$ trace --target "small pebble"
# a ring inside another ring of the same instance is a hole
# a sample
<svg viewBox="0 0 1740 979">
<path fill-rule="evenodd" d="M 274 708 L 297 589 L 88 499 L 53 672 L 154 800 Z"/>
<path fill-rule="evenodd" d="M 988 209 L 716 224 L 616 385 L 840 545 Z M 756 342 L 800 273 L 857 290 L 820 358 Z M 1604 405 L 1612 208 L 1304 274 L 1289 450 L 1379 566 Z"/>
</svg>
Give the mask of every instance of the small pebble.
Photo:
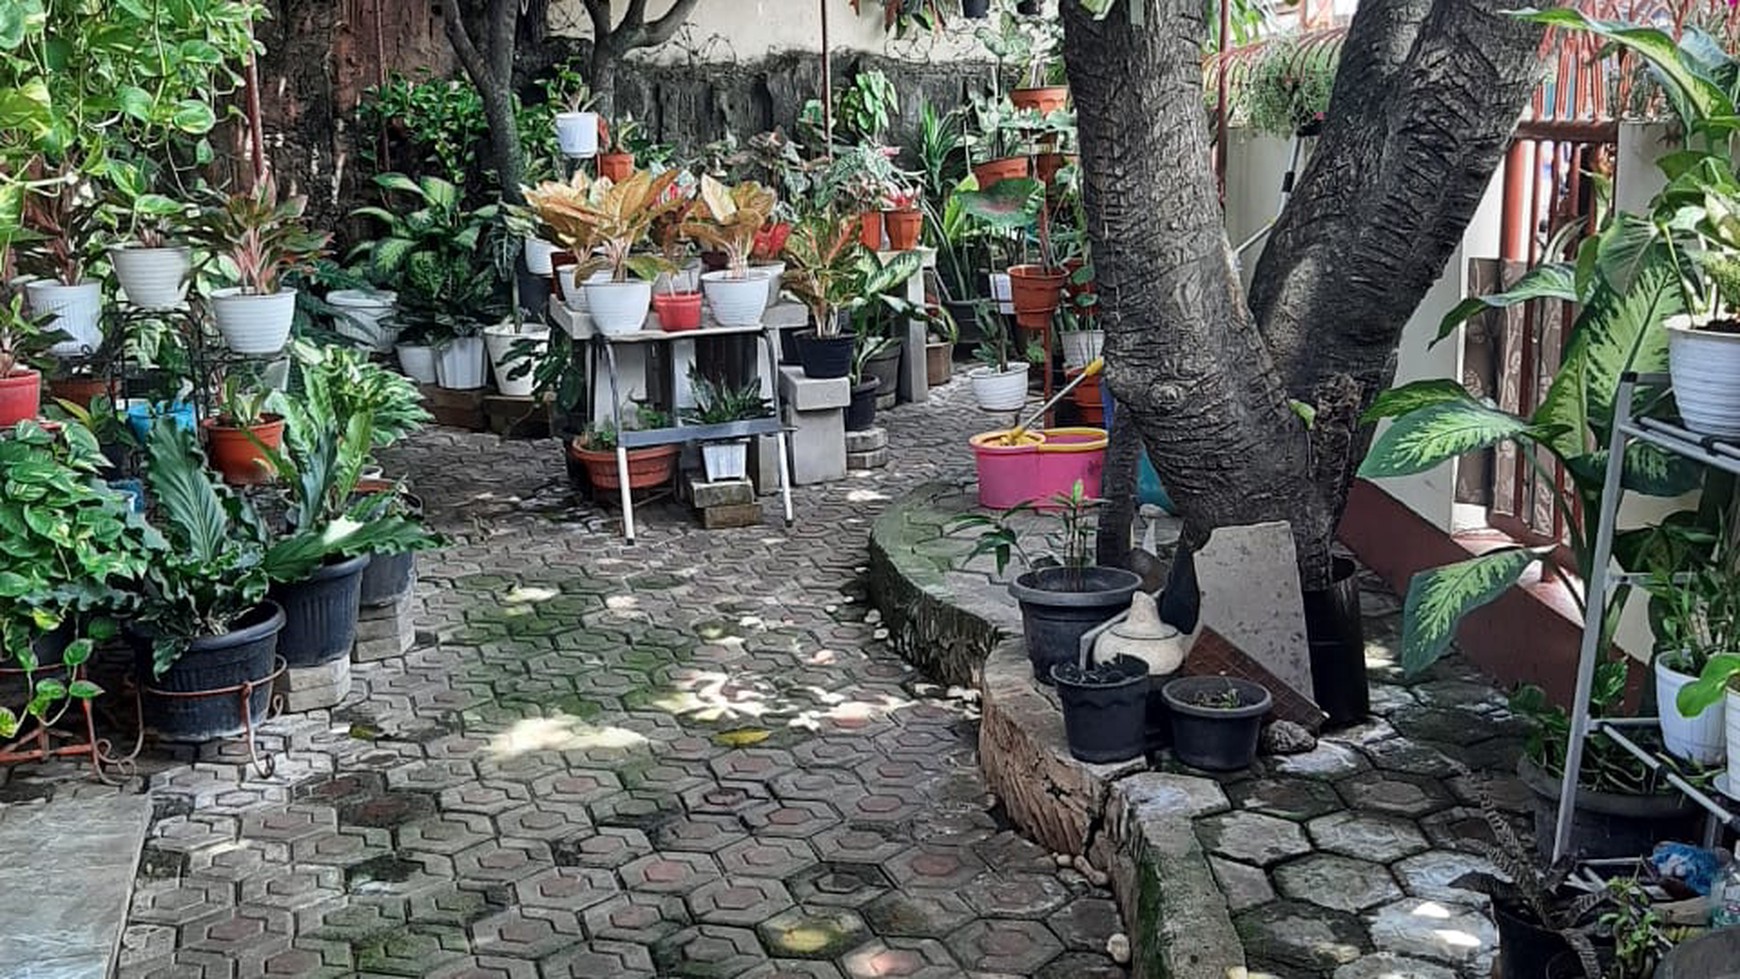
<svg viewBox="0 0 1740 979">
<path fill-rule="evenodd" d="M 1131 959 L 1131 951 L 1129 939 L 1124 933 L 1115 933 L 1107 940 L 1106 947 L 1107 953 L 1117 965 L 1127 965 Z"/>
<path fill-rule="evenodd" d="M 1064 853 L 1056 853 L 1055 860 L 1058 866 L 1062 868 L 1067 868 L 1072 867 L 1074 863 L 1074 859 L 1071 855 Z"/>
<path fill-rule="evenodd" d="M 1096 888 L 1104 888 L 1108 886 L 1110 881 L 1109 873 L 1094 869 L 1085 872 L 1086 879 L 1090 885 Z"/>
<path fill-rule="evenodd" d="M 871 609 L 866 615 L 865 620 L 866 624 L 875 625 L 881 622 L 881 614 L 879 610 Z"/>
</svg>

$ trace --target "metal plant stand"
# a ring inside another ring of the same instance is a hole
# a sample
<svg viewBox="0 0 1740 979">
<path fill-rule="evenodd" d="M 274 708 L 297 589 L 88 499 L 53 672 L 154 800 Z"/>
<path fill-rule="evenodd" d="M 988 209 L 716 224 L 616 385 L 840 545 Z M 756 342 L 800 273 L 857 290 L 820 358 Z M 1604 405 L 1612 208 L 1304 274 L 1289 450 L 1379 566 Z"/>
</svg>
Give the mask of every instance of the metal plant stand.
<svg viewBox="0 0 1740 979">
<path fill-rule="evenodd" d="M 96 778 L 106 784 L 119 784 L 134 773 L 136 759 L 143 745 L 142 727 L 136 725 L 135 743 L 127 754 L 116 755 L 112 742 L 97 735 L 93 703 L 88 698 L 70 701 L 68 708 L 55 718 L 48 720 L 28 718 L 20 735 L 11 741 L 0 745 L 0 765 L 50 761 L 54 759 L 87 759 Z M 83 665 L 69 668 L 50 667 L 34 671 L 35 675 L 65 669 L 62 681 L 68 685 L 86 679 L 86 671 Z M 33 673 L 17 668 L 0 668 L 0 677 L 22 677 L 29 683 Z M 135 717 L 139 716 L 135 697 Z"/>
<path fill-rule="evenodd" d="M 180 692 L 161 690 L 142 684 L 142 694 L 174 700 L 197 700 L 227 697 L 238 697 L 243 728 L 240 736 L 246 740 L 250 764 L 262 778 L 271 778 L 275 771 L 276 757 L 270 753 L 262 754 L 259 749 L 251 706 L 252 695 L 262 688 L 270 690 L 288 668 L 283 656 L 274 656 L 274 670 L 264 678 L 247 681 L 235 686 L 194 692 Z M 269 700 L 266 719 L 277 716 L 283 708 L 283 697 L 275 694 Z M 141 728 L 143 728 L 143 714 L 141 714 Z"/>
</svg>

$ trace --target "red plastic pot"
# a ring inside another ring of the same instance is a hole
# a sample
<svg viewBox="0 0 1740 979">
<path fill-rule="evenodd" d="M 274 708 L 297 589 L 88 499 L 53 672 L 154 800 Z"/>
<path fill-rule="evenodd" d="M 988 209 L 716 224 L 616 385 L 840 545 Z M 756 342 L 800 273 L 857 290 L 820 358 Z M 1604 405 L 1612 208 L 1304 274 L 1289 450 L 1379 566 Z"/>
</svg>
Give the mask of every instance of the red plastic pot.
<svg viewBox="0 0 1740 979">
<path fill-rule="evenodd" d="M 87 409 L 91 403 L 98 395 L 108 395 L 110 391 L 110 382 L 107 378 L 84 377 L 69 377 L 49 380 L 48 386 L 48 396 L 56 401 L 63 400 Z"/>
<path fill-rule="evenodd" d="M 629 450 L 627 472 L 630 490 L 648 489 L 668 483 L 674 475 L 681 448 L 678 444 Z M 569 455 L 585 467 L 590 483 L 595 489 L 606 490 L 620 489 L 615 450 L 591 450 L 583 448 L 571 441 L 568 448 Z"/>
<path fill-rule="evenodd" d="M 884 223 L 882 211 L 866 211 L 861 215 L 859 228 L 861 244 L 866 248 L 873 251 L 881 250 Z"/>
<path fill-rule="evenodd" d="M 653 307 L 659 318 L 660 325 L 665 332 L 677 332 L 697 329 L 701 326 L 702 294 L 698 292 L 656 293 L 653 298 Z"/>
<path fill-rule="evenodd" d="M 1077 157 L 1072 154 L 1050 153 L 1043 153 L 1036 156 L 1034 162 L 1036 178 L 1049 187 L 1054 181 L 1058 172 L 1064 167 L 1076 161 Z"/>
<path fill-rule="evenodd" d="M 908 251 L 918 247 L 923 225 L 923 213 L 916 209 L 887 211 L 883 217 L 891 250 L 897 251 Z"/>
<path fill-rule="evenodd" d="M 1008 268 L 1011 283 L 1012 299 L 1018 324 L 1027 329 L 1042 330 L 1047 328 L 1060 301 L 1062 290 L 1068 279 L 1068 273 L 1061 269 L 1050 269 L 1037 265 L 1019 265 Z"/>
<path fill-rule="evenodd" d="M 1010 101 L 1016 109 L 1033 109 L 1045 114 L 1067 107 L 1070 89 L 1066 86 L 1046 86 L 1033 88 L 1020 88 L 1012 90 L 1009 94 Z"/>
<path fill-rule="evenodd" d="M 1077 385 L 1071 392 L 1071 398 L 1078 410 L 1083 425 L 1098 427 L 1103 424 L 1104 412 L 1101 388 L 1101 376 L 1096 374 Z M 1066 371 L 1066 377 L 1072 379 L 1081 373 L 1081 369 L 1071 369 Z"/>
<path fill-rule="evenodd" d="M 20 421 L 35 417 L 39 407 L 41 392 L 41 376 L 39 372 L 25 369 L 0 377 L 0 428 L 8 428 Z"/>
<path fill-rule="evenodd" d="M 600 177 L 608 177 L 614 182 L 620 182 L 627 179 L 633 174 L 635 167 L 635 157 L 629 153 L 605 153 L 598 156 L 598 171 Z"/>
<path fill-rule="evenodd" d="M 1006 157 L 975 166 L 973 172 L 981 190 L 987 190 L 1004 180 L 1024 178 L 1028 175 L 1028 159 L 1024 157 Z"/>
<path fill-rule="evenodd" d="M 284 420 L 276 415 L 266 415 L 267 420 L 258 426 L 240 427 L 221 425 L 215 418 L 202 421 L 209 462 L 228 484 L 241 486 L 261 485 L 271 480 L 274 472 L 261 445 L 274 450 L 281 446 L 284 427 Z"/>
</svg>

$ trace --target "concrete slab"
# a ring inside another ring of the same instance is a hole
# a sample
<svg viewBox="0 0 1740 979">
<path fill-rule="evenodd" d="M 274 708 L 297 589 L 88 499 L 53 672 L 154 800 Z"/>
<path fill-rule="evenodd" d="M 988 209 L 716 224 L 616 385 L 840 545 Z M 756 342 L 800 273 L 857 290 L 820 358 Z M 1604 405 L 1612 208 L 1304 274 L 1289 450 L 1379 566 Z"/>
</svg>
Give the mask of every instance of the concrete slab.
<svg viewBox="0 0 1740 979">
<path fill-rule="evenodd" d="M 148 797 L 117 794 L 111 796 L 0 808 L 0 892 L 22 899 L 0 902 L 0 961 L 13 979 L 104 979 L 111 974 L 131 898 L 131 889 L 152 812 Z"/>
<path fill-rule="evenodd" d="M 1202 592 L 1200 630 L 1210 628 L 1306 700 L 1314 702 L 1302 594 L 1292 533 L 1285 521 L 1218 529 L 1195 556 L 1196 575 Z"/>
</svg>

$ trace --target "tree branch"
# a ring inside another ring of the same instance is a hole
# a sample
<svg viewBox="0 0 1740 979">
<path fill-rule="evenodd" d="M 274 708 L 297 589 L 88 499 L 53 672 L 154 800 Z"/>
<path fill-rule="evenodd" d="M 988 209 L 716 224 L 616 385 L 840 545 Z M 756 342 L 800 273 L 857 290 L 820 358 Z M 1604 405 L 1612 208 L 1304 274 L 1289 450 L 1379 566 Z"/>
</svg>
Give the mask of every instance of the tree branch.
<svg viewBox="0 0 1740 979">
<path fill-rule="evenodd" d="M 656 46 L 669 41 L 686 22 L 698 3 L 698 0 L 677 0 L 665 14 L 647 26 L 645 42 L 646 46 Z"/>
<path fill-rule="evenodd" d="M 489 64 L 476 47 L 466 27 L 458 0 L 441 0 L 444 19 L 444 31 L 462 65 L 474 83 L 481 89 L 489 82 Z"/>
<path fill-rule="evenodd" d="M 611 5 L 610 0 L 584 0 L 584 5 L 592 23 L 594 48 L 601 47 L 607 40 L 611 32 L 612 25 L 610 17 L 611 11 Z"/>
</svg>

